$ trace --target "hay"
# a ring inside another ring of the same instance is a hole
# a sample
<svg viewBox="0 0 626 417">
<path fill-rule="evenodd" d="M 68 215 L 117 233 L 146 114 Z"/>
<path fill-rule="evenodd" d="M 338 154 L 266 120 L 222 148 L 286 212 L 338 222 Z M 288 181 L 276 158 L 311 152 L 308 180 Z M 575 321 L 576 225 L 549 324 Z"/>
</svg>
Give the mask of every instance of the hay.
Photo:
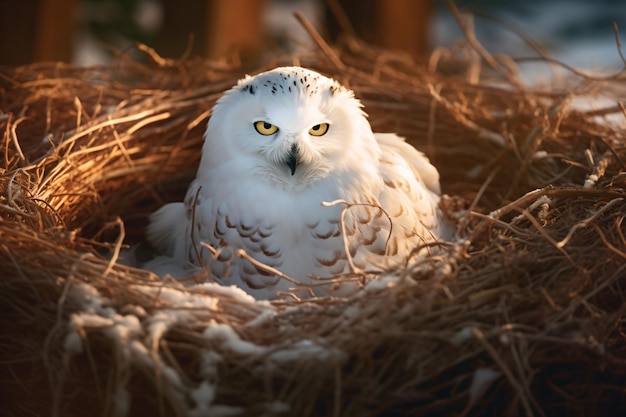
<svg viewBox="0 0 626 417">
<path fill-rule="evenodd" d="M 256 302 L 237 289 L 209 286 L 188 287 L 115 263 L 123 242 L 140 242 L 148 214 L 166 201 L 181 199 L 199 159 L 202 133 L 214 101 L 244 73 L 243 69 L 210 62 L 161 60 L 146 65 L 122 60 L 113 67 L 88 69 L 46 64 L 3 70 L 0 103 L 4 156 L 0 180 L 0 285 L 2 345 L 1 385 L 5 415 L 292 415 L 296 416 L 509 415 L 617 415 L 626 413 L 626 356 L 624 287 L 626 283 L 625 180 L 626 141 L 623 130 L 600 119 L 625 112 L 621 102 L 602 110 L 576 110 L 573 99 L 615 88 L 615 80 L 570 79 L 564 90 L 526 89 L 491 70 L 459 61 L 468 50 L 437 52 L 427 66 L 350 41 L 342 51 L 278 60 L 267 65 L 295 63 L 325 72 L 351 87 L 363 101 L 375 131 L 397 131 L 426 152 L 441 171 L 446 213 L 457 220 L 462 238 L 445 256 L 427 258 L 418 266 L 385 275 L 351 299 Z"/>
</svg>

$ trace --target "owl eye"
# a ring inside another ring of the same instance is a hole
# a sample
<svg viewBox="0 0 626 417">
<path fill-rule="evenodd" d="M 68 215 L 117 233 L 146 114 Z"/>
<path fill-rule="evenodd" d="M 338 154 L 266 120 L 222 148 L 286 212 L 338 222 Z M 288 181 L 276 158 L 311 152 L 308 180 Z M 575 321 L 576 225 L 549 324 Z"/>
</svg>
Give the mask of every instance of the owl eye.
<svg viewBox="0 0 626 417">
<path fill-rule="evenodd" d="M 309 134 L 313 135 L 314 136 L 322 136 L 327 133 L 327 132 L 329 128 L 329 123 L 321 123 L 314 126 L 309 130 Z"/>
<path fill-rule="evenodd" d="M 266 136 L 272 135 L 278 131 L 278 127 L 274 125 L 264 121 L 258 121 L 254 123 L 255 130 L 260 134 Z"/>
</svg>

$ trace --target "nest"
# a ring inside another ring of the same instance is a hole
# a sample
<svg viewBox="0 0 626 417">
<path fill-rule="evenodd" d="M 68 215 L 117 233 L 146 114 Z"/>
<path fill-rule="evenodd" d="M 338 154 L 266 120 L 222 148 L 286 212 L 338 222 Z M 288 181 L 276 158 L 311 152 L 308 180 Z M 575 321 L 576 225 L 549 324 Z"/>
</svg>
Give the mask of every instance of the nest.
<svg viewBox="0 0 626 417">
<path fill-rule="evenodd" d="M 427 64 L 416 64 L 402 55 L 370 48 L 352 40 L 341 50 L 276 60 L 261 68 L 247 69 L 215 62 L 154 60 L 144 64 L 123 59 L 108 68 L 79 68 L 58 64 L 41 64 L 3 70 L 0 81 L 0 122 L 4 160 L 0 168 L 0 284 L 2 356 L 0 381 L 5 415 L 153 415 L 180 416 L 291 415 L 295 416 L 512 415 L 626 415 L 626 315 L 623 289 L 626 285 L 626 174 L 626 138 L 623 130 L 606 118 L 626 116 L 619 100 L 601 109 L 584 109 L 573 104 L 579 99 L 615 93 L 617 79 L 569 78 L 561 88 L 525 88 L 502 60 L 486 55 L 487 68 L 462 58 L 475 54 L 471 48 L 437 52 Z M 199 160 L 202 135 L 214 101 L 242 75 L 283 64 L 299 64 L 326 73 L 353 89 L 365 105 L 374 131 L 396 132 L 427 153 L 441 173 L 444 211 L 457 222 L 459 238 L 445 254 L 423 260 L 429 267 L 400 269 L 386 274 L 350 299 L 255 301 L 237 289 L 213 285 L 189 286 L 115 263 L 125 242 L 141 242 L 147 216 L 166 201 L 181 200 Z"/>
</svg>

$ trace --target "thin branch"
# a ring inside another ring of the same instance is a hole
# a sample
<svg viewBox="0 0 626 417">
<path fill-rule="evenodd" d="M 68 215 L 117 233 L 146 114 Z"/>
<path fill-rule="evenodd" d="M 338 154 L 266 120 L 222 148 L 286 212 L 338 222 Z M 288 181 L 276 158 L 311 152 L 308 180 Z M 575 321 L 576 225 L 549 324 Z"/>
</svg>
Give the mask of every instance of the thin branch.
<svg viewBox="0 0 626 417">
<path fill-rule="evenodd" d="M 305 286 L 301 282 L 283 273 L 277 269 L 272 267 L 257 260 L 251 256 L 243 249 L 238 249 L 236 253 L 238 258 L 246 260 L 255 266 L 273 274 L 281 278 L 286 280 L 291 283 L 300 287 Z"/>
<path fill-rule="evenodd" d="M 336 69 L 343 71 L 347 69 L 346 67 L 335 52 L 321 36 L 312 25 L 301 12 L 295 12 L 294 15 L 299 22 L 315 42 L 327 58 L 332 62 Z"/>
</svg>

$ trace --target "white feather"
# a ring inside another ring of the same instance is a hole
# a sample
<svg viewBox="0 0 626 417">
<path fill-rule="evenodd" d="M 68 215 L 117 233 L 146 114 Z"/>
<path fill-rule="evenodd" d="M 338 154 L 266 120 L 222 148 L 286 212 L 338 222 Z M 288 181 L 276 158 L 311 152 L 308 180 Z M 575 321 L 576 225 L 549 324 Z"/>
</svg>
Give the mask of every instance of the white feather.
<svg viewBox="0 0 626 417">
<path fill-rule="evenodd" d="M 186 232 L 188 219 L 186 217 L 186 209 L 184 203 L 170 203 L 163 206 L 151 215 L 149 224 L 146 233 L 148 239 L 157 251 L 162 254 L 168 256 L 175 256 L 177 249 L 184 247 L 186 240 Z"/>
</svg>

